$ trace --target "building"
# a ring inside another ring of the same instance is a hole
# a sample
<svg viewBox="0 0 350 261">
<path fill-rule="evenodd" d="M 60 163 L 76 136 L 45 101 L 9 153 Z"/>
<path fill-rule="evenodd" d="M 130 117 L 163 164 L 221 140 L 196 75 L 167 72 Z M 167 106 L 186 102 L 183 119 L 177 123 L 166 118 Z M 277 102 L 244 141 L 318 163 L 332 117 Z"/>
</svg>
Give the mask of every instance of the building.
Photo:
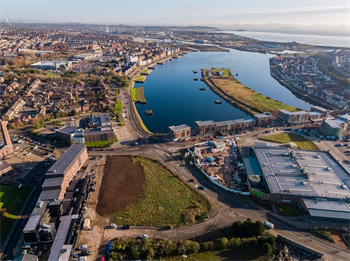
<svg viewBox="0 0 350 261">
<path fill-rule="evenodd" d="M 55 163 L 46 173 L 46 179 L 42 186 L 42 192 L 38 199 L 42 200 L 61 200 L 63 199 L 70 182 L 85 163 L 88 159 L 88 156 L 86 146 L 82 144 L 73 144 L 68 149 Z"/>
<path fill-rule="evenodd" d="M 6 162 L 8 161 L 3 160 L 1 161 L 0 162 L 0 176 L 6 173 L 7 173 L 12 170 L 12 166 L 11 165 Z"/>
<path fill-rule="evenodd" d="M 24 100 L 20 98 L 20 99 L 16 101 L 6 113 L 2 116 L 2 120 L 5 121 L 9 121 L 13 119 L 21 110 L 22 112 L 22 108 L 25 103 L 25 101 Z"/>
<path fill-rule="evenodd" d="M 273 117 L 269 112 L 265 112 L 262 114 L 257 114 L 253 115 L 253 119 L 255 119 L 255 123 L 257 127 L 258 126 L 269 125 L 271 120 Z"/>
<path fill-rule="evenodd" d="M 345 131 L 349 129 L 350 127 L 350 116 L 349 114 L 345 114 L 345 115 L 338 116 L 340 117 L 334 120 L 338 123 L 339 126 L 341 126 L 343 131 Z"/>
<path fill-rule="evenodd" d="M 48 201 L 44 201 L 38 200 L 23 230 L 24 239 L 27 244 L 44 243 L 52 242 L 55 236 L 56 232 L 55 224 L 54 222 L 50 222 L 50 218 L 49 213 L 47 209 Z"/>
<path fill-rule="evenodd" d="M 169 128 L 169 132 L 171 139 L 175 141 L 179 139 L 191 136 L 191 127 L 186 124 L 181 124 L 183 125 L 174 126 L 170 126 Z"/>
<path fill-rule="evenodd" d="M 110 118 L 108 114 L 99 114 L 101 115 L 96 115 L 92 116 L 88 119 L 87 124 L 89 128 L 110 127 L 109 126 L 111 125 L 110 120 Z"/>
<path fill-rule="evenodd" d="M 40 62 L 39 62 L 29 65 L 30 68 L 34 68 L 44 70 L 53 70 L 70 68 L 72 66 L 72 62 L 70 61 L 42 61 Z"/>
<path fill-rule="evenodd" d="M 113 129 L 110 126 L 106 127 L 91 129 L 80 129 L 75 127 L 65 126 L 55 131 L 57 132 L 56 133 L 56 137 L 60 139 L 69 143 L 80 144 L 89 142 L 108 141 L 113 141 L 115 137 Z"/>
<path fill-rule="evenodd" d="M 278 121 L 282 122 L 283 125 L 293 126 L 306 124 L 309 123 L 310 123 L 309 118 L 309 113 L 305 111 L 301 111 L 291 112 L 288 111 L 283 109 L 278 111 L 277 118 Z"/>
<path fill-rule="evenodd" d="M 341 202 L 350 198 L 350 188 L 349 170 L 339 163 L 327 152 L 292 149 L 285 147 L 273 147 L 262 144 L 257 144 L 252 147 L 257 160 L 253 167 L 246 166 L 246 169 L 251 169 L 258 168 L 259 170 L 253 173 L 259 176 L 252 184 L 248 181 L 248 185 L 251 195 L 261 200 L 273 203 L 288 203 L 295 204 L 299 203 L 301 199 L 323 199 Z M 248 166 L 251 162 L 245 161 Z"/>
<path fill-rule="evenodd" d="M 319 130 L 324 136 L 337 137 L 337 138 L 341 137 L 342 131 L 342 127 L 334 120 L 323 120 Z"/>
<path fill-rule="evenodd" d="M 130 55 L 131 56 L 126 56 L 126 61 L 127 65 L 129 65 L 133 63 L 137 63 L 138 59 L 138 56 L 134 56 Z"/>
<path fill-rule="evenodd" d="M 205 134 L 214 132 L 216 128 L 216 125 L 214 121 L 210 120 L 206 121 L 196 121 L 195 123 L 196 129 L 196 133 L 199 134 Z"/>
<path fill-rule="evenodd" d="M 13 261 L 38 261 L 38 256 L 30 254 L 24 253 L 26 254 L 23 254 L 19 256 L 14 258 Z"/>
<path fill-rule="evenodd" d="M 0 158 L 4 158 L 14 152 L 14 150 L 10 136 L 8 132 L 7 126 L 8 122 L 6 121 L 1 121 L 0 126 L 1 124 L 1 132 L 3 137 L 3 141 L 5 142 L 0 142 Z"/>
<path fill-rule="evenodd" d="M 60 224 L 54 241 L 50 250 L 50 254 L 48 260 L 49 261 L 67 261 L 71 260 L 71 254 L 73 247 L 70 243 L 71 234 L 73 233 L 74 227 L 76 223 L 79 218 L 79 214 L 74 214 L 76 215 L 72 215 L 62 216 L 60 218 Z"/>
<path fill-rule="evenodd" d="M 310 112 L 317 112 L 321 113 L 321 118 L 328 118 L 330 113 L 330 110 L 323 108 L 319 106 L 311 106 Z"/>
</svg>

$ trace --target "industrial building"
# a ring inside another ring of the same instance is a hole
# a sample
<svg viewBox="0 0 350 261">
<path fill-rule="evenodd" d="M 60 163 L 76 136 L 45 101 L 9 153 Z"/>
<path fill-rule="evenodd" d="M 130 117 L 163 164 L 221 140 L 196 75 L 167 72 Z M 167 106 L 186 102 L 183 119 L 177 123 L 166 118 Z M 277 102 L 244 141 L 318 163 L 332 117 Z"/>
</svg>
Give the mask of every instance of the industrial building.
<svg viewBox="0 0 350 261">
<path fill-rule="evenodd" d="M 68 150 L 64 153 L 46 173 L 46 179 L 42 186 L 42 192 L 38 199 L 42 200 L 61 200 L 63 199 L 70 182 L 76 174 L 82 167 L 88 159 L 88 156 L 86 146 L 82 144 L 75 144 L 70 146 Z"/>
<path fill-rule="evenodd" d="M 267 201 L 271 203 L 286 203 L 295 204 L 303 202 L 305 209 L 316 216 L 311 207 L 311 201 L 318 201 L 327 202 L 327 206 L 334 204 L 346 212 L 347 205 L 341 205 L 350 203 L 350 171 L 346 166 L 339 163 L 327 152 L 292 149 L 285 147 L 268 146 L 262 143 L 254 145 L 252 149 L 256 157 L 248 160 L 244 160 L 248 175 L 248 186 L 252 195 L 260 200 Z M 332 208 L 322 210 L 321 205 L 317 206 L 321 208 L 318 212 L 320 218 L 325 212 L 324 211 L 330 211 Z"/>
<path fill-rule="evenodd" d="M 174 141 L 191 136 L 191 127 L 186 124 L 181 124 L 183 125 L 174 126 L 170 126 L 169 129 L 169 133 L 172 140 Z"/>
<path fill-rule="evenodd" d="M 70 61 L 42 61 L 40 62 L 39 62 L 29 65 L 30 68 L 34 68 L 44 70 L 53 70 L 70 68 L 72 66 L 72 62 Z"/>
<path fill-rule="evenodd" d="M 319 130 L 324 136 L 335 137 L 337 138 L 341 137 L 342 131 L 342 127 L 340 126 L 339 125 L 337 121 L 333 120 L 323 120 Z"/>
</svg>

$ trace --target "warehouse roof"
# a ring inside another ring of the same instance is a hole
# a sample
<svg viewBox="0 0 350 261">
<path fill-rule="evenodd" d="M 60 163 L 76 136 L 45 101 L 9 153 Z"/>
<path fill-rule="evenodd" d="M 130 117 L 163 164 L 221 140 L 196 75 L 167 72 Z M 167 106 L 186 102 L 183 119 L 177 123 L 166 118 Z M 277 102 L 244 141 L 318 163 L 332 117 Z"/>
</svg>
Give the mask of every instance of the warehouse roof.
<svg viewBox="0 0 350 261">
<path fill-rule="evenodd" d="M 326 197 L 331 198 L 350 198 L 350 192 L 348 188 L 350 187 L 350 178 L 345 171 L 328 153 L 317 151 L 310 151 L 291 149 L 283 147 L 260 147 L 254 146 L 253 148 L 257 157 L 269 190 L 271 193 L 286 194 L 305 196 Z"/>
<path fill-rule="evenodd" d="M 302 199 L 309 212 L 312 217 L 332 218 L 339 219 L 343 219 L 350 220 L 350 205 L 347 203 L 343 201 L 334 201 L 320 200 L 306 199 Z"/>
</svg>

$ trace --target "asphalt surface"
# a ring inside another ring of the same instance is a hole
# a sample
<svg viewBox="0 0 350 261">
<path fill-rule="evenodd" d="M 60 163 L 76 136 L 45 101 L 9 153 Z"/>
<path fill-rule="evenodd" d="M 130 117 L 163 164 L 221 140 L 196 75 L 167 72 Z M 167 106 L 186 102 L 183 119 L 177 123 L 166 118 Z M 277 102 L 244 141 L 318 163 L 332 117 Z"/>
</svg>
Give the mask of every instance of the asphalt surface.
<svg viewBox="0 0 350 261">
<path fill-rule="evenodd" d="M 17 245 L 21 240 L 23 230 L 26 224 L 32 211 L 40 195 L 41 191 L 41 187 L 44 181 L 44 176 L 45 171 L 42 172 L 38 181 L 33 181 L 34 177 L 42 170 L 46 162 L 41 162 L 22 180 L 22 184 L 24 184 L 27 186 L 33 186 L 34 190 L 29 199 L 27 204 L 24 207 L 22 214 L 22 218 L 17 220 L 13 229 L 12 233 L 3 252 L 3 260 L 13 260 L 15 252 L 13 252 Z"/>
</svg>

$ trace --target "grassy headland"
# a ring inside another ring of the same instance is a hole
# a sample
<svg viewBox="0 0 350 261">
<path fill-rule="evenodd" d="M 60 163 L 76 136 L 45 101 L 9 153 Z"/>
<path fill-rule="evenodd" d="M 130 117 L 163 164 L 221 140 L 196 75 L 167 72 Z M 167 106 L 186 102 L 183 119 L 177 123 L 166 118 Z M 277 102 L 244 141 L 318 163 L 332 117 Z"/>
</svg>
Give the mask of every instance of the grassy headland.
<svg viewBox="0 0 350 261">
<path fill-rule="evenodd" d="M 300 109 L 290 106 L 266 96 L 261 94 L 242 84 L 234 77 L 229 69 L 217 69 L 215 68 L 211 70 L 203 69 L 202 72 L 202 76 L 207 85 L 217 94 L 236 107 L 242 110 L 251 115 L 259 113 L 269 112 L 276 117 L 278 110 L 283 109 L 293 112 Z M 217 76 L 217 71 L 223 71 L 223 76 Z"/>
<path fill-rule="evenodd" d="M 134 102 L 146 103 L 146 101 L 143 90 L 143 87 L 140 87 L 136 88 L 132 88 L 130 89 L 130 93 L 131 97 Z"/>
</svg>

